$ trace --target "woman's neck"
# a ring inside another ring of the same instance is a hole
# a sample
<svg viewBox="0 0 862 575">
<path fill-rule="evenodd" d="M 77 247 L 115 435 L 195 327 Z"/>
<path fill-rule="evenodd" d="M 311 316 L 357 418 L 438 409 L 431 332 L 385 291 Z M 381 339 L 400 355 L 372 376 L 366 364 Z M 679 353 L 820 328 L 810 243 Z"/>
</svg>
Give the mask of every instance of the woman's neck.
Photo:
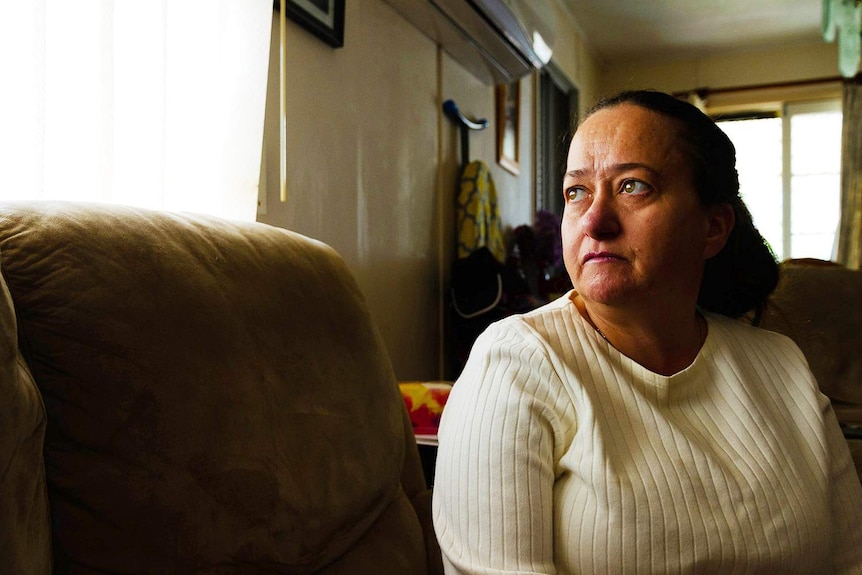
<svg viewBox="0 0 862 575">
<path fill-rule="evenodd" d="M 680 307 L 669 310 L 653 308 L 646 310 L 622 310 L 599 304 L 588 304 L 576 291 L 571 298 L 584 319 L 596 329 L 597 333 L 623 354 L 649 370 L 667 376 L 675 374 L 692 364 L 704 343 L 708 330 L 706 320 L 697 311 L 694 305 L 687 309 Z"/>
</svg>

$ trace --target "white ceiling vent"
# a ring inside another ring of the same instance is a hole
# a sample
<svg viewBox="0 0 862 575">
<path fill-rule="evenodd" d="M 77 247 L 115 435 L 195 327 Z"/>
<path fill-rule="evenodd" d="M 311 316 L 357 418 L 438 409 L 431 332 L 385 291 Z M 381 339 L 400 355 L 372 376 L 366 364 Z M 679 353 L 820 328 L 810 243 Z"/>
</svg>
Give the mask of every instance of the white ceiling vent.
<svg viewBox="0 0 862 575">
<path fill-rule="evenodd" d="M 393 8 L 427 36 L 442 46 L 445 51 L 483 82 L 490 85 L 511 82 L 543 66 L 550 60 L 554 33 L 551 0 L 386 0 Z"/>
</svg>

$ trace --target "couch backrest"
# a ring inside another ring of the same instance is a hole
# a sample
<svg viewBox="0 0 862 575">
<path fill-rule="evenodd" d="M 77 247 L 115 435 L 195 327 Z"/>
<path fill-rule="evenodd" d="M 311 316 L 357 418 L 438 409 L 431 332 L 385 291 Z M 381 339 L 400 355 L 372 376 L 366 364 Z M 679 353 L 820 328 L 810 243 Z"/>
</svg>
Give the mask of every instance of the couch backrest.
<svg viewBox="0 0 862 575">
<path fill-rule="evenodd" d="M 862 407 L 862 304 L 862 271 L 848 269 L 840 265 L 818 260 L 792 260 L 781 263 L 780 284 L 770 298 L 761 326 L 787 335 L 797 343 L 805 355 L 822 391 L 834 401 Z"/>
<path fill-rule="evenodd" d="M 841 424 L 857 427 L 862 426 L 862 304 L 862 271 L 848 269 L 832 262 L 806 259 L 782 261 L 780 281 L 769 301 L 761 326 L 785 334 L 795 341 L 805 355 L 823 393 L 830 398 L 836 417 Z M 862 439 L 851 433 L 847 441 L 858 475 L 862 480 Z"/>
<path fill-rule="evenodd" d="M 8 288 L 0 276 L 0 575 L 28 574 L 45 575 L 51 574 L 51 527 L 44 470 L 43 448 L 46 426 L 46 418 L 41 396 L 19 351 L 15 311 Z"/>
<path fill-rule="evenodd" d="M 0 205 L 0 261 L 18 323 L 19 346 L 42 397 L 47 418 L 44 453 L 56 572 L 97 573 L 381 573 L 425 573 L 427 563 L 436 564 L 425 489 L 415 444 L 389 360 L 358 289 L 343 261 L 328 246 L 293 233 L 261 224 L 228 222 L 211 218 L 86 204 L 33 203 Z"/>
</svg>

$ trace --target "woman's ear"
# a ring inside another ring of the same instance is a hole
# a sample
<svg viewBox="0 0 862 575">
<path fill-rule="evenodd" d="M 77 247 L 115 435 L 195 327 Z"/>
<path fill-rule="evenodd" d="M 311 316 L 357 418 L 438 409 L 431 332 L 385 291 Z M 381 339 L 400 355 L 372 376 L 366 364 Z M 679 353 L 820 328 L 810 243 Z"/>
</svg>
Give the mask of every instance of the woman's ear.
<svg viewBox="0 0 862 575">
<path fill-rule="evenodd" d="M 708 259 L 718 254 L 724 247 L 735 224 L 735 213 L 731 204 L 727 203 L 721 203 L 707 207 L 708 213 L 708 232 L 706 238 L 704 253 L 704 259 Z"/>
</svg>

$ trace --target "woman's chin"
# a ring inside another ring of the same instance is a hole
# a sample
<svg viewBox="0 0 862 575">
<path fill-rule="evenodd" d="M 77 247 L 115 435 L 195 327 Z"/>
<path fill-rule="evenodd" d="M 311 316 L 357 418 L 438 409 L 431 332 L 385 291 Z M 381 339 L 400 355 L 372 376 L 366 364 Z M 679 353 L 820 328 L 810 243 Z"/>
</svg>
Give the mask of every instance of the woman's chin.
<svg viewBox="0 0 862 575">
<path fill-rule="evenodd" d="M 629 282 L 623 281 L 618 278 L 598 277 L 580 283 L 574 287 L 585 301 L 606 305 L 624 304 L 634 295 L 633 287 Z"/>
</svg>

